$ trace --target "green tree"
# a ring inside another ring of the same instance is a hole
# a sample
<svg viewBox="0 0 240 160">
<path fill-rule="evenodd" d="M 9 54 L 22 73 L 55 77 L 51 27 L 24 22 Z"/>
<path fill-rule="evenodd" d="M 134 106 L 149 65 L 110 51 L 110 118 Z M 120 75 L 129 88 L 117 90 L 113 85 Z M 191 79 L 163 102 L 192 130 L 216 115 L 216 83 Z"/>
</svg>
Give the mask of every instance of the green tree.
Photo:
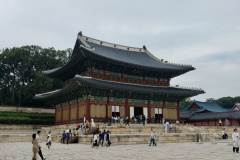
<svg viewBox="0 0 240 160">
<path fill-rule="evenodd" d="M 19 104 L 30 105 L 34 104 L 30 97 L 34 97 L 35 93 L 40 93 L 49 91 L 57 89 L 62 87 L 62 82 L 56 80 L 52 80 L 46 77 L 44 78 L 40 75 L 43 71 L 63 66 L 69 59 L 71 49 L 63 50 L 56 50 L 53 48 L 44 48 L 37 46 L 31 45 L 33 46 L 26 46 L 9 48 L 3 49 L 0 53 L 0 98 L 4 104 Z M 39 87 L 40 83 L 45 84 L 45 86 Z M 33 86 L 36 85 L 37 87 Z"/>
<path fill-rule="evenodd" d="M 206 99 L 206 102 L 215 102 L 215 99 L 213 98 L 210 98 Z"/>
<path fill-rule="evenodd" d="M 234 106 L 235 103 L 239 103 L 240 101 L 240 96 L 236 97 L 224 97 L 217 99 L 210 98 L 206 99 L 206 102 L 214 102 L 221 106 L 225 108 L 230 109 Z"/>
<path fill-rule="evenodd" d="M 181 102 L 180 101 L 180 105 L 179 106 L 180 110 L 184 109 L 190 106 L 193 102 L 194 101 L 189 98 L 187 98 L 185 99 Z"/>
</svg>

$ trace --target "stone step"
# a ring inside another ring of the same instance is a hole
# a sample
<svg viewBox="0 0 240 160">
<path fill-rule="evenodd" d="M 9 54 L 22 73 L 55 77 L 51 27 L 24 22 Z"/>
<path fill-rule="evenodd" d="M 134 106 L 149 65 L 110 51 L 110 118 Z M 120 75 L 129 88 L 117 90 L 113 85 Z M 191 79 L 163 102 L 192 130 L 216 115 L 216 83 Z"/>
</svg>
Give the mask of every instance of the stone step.
<svg viewBox="0 0 240 160">
<path fill-rule="evenodd" d="M 123 145 L 142 144 L 149 144 L 150 140 L 150 136 L 149 134 L 133 135 L 135 134 L 124 135 L 112 134 L 111 137 L 111 143 L 114 145 Z M 172 133 L 168 134 L 156 135 L 156 143 L 177 143 L 192 142 L 196 142 L 195 134 L 177 134 L 175 133 L 171 134 Z M 78 143 L 83 144 L 90 144 L 91 142 L 92 135 L 82 135 L 78 137 Z"/>
<path fill-rule="evenodd" d="M 0 134 L 0 143 L 16 142 L 31 142 L 32 140 L 32 134 Z M 62 138 L 58 135 L 54 135 L 53 137 L 52 135 L 52 141 L 59 141 L 59 138 Z M 46 138 L 47 140 L 47 135 L 42 135 L 41 141 L 43 145 L 44 143 L 45 145 Z"/>
</svg>

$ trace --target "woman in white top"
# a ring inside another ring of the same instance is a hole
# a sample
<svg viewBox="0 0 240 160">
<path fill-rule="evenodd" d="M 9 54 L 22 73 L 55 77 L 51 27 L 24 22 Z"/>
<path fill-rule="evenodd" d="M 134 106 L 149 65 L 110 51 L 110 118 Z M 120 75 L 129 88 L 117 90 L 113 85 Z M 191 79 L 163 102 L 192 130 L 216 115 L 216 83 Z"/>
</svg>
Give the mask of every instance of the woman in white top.
<svg viewBox="0 0 240 160">
<path fill-rule="evenodd" d="M 94 134 L 93 137 L 93 142 L 92 149 L 95 145 L 96 149 L 98 148 L 97 142 L 97 138 L 98 139 L 96 134 Z"/>
<path fill-rule="evenodd" d="M 91 119 L 91 127 L 94 128 L 95 128 L 95 124 L 93 119 Z"/>
<path fill-rule="evenodd" d="M 239 153 L 239 133 L 237 133 L 237 129 L 234 129 L 234 132 L 232 133 L 233 145 L 233 151 L 234 153 L 236 148 L 236 152 Z"/>
<path fill-rule="evenodd" d="M 222 123 L 221 119 L 219 119 L 219 120 L 219 124 L 221 127 Z"/>
</svg>

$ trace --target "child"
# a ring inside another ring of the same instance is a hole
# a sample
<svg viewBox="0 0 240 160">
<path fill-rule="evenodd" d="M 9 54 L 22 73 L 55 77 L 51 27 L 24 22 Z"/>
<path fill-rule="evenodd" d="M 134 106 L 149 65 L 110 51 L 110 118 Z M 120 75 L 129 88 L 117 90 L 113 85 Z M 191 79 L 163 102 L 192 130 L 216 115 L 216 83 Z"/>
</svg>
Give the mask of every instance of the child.
<svg viewBox="0 0 240 160">
<path fill-rule="evenodd" d="M 50 143 L 51 141 L 49 136 L 48 136 L 46 141 L 47 143 L 46 144 L 46 148 L 50 149 Z"/>
</svg>

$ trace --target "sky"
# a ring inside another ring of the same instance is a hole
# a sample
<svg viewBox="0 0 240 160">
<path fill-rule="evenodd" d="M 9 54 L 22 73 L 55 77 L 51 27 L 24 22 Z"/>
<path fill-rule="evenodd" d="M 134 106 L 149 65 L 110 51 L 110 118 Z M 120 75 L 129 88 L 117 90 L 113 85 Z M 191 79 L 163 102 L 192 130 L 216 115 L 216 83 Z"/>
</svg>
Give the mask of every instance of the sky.
<svg viewBox="0 0 240 160">
<path fill-rule="evenodd" d="M 38 45 L 42 47 L 53 47 L 60 50 L 74 47 L 78 32 L 82 31 L 84 35 L 97 39 L 117 44 L 135 47 L 142 47 L 144 44 L 150 52 L 158 58 L 174 63 L 185 64 L 190 64 L 197 69 L 192 71 L 171 79 L 171 85 L 176 85 L 188 87 L 202 88 L 206 93 L 190 98 L 199 101 L 204 101 L 208 98 L 212 98 L 216 99 L 229 96 L 240 96 L 240 0 L 234 0 L 143 0 L 72 0 L 0 0 L 0 49 L 15 47 L 19 47 L 25 45 Z"/>
</svg>

